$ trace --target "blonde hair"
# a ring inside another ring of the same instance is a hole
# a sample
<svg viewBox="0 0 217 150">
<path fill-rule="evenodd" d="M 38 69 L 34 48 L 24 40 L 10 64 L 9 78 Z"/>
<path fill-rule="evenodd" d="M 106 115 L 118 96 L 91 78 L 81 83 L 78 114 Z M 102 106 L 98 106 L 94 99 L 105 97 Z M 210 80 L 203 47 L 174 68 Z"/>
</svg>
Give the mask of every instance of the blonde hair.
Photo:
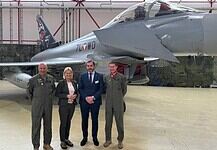
<svg viewBox="0 0 217 150">
<path fill-rule="evenodd" d="M 64 75 L 66 71 L 71 71 L 69 72 L 73 73 L 73 71 L 71 67 L 66 67 L 63 72 L 63 79 L 65 79 L 65 75 Z"/>
</svg>

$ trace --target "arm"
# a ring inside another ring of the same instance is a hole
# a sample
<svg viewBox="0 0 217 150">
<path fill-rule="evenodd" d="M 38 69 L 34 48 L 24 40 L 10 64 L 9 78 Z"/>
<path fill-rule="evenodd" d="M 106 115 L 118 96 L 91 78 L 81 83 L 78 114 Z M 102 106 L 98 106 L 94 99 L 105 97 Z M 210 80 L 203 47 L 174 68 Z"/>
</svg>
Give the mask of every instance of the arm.
<svg viewBox="0 0 217 150">
<path fill-rule="evenodd" d="M 73 84 L 75 90 L 74 95 L 76 95 L 76 96 L 73 103 L 76 105 L 77 104 L 78 90 L 78 85 L 76 81 L 74 81 Z"/>
<path fill-rule="evenodd" d="M 67 99 L 67 93 L 63 93 L 63 87 L 64 89 L 63 84 L 63 83 L 64 82 L 60 81 L 57 86 L 56 90 L 55 95 L 56 96 L 60 99 Z"/>
<path fill-rule="evenodd" d="M 104 89 L 104 86 L 103 75 L 99 74 L 99 81 L 100 87 L 98 91 L 93 95 L 95 99 L 101 98 L 100 97 Z"/>
<path fill-rule="evenodd" d="M 84 85 L 83 76 L 81 75 L 78 86 L 78 90 L 80 94 L 81 99 L 86 100 L 84 99 L 88 96 L 84 93 L 86 93 L 84 90 L 85 85 L 84 87 Z"/>
<path fill-rule="evenodd" d="M 52 79 L 52 90 L 53 88 L 52 94 L 54 95 L 56 90 L 55 81 L 56 80 Z"/>
<path fill-rule="evenodd" d="M 103 80 L 103 94 L 107 93 L 106 92 L 107 85 L 106 80 L 106 75 L 102 75 L 103 77 L 102 76 Z"/>
<path fill-rule="evenodd" d="M 73 85 L 75 90 L 74 94 L 78 95 L 78 85 L 76 81 L 73 81 Z"/>
<path fill-rule="evenodd" d="M 126 77 L 123 76 L 122 79 L 122 84 L 121 82 L 123 96 L 125 96 L 125 95 L 127 92 L 127 82 Z"/>
<path fill-rule="evenodd" d="M 32 78 L 31 78 L 28 83 L 27 88 L 26 92 L 27 90 L 27 94 L 30 100 L 32 100 L 33 96 L 34 87 Z"/>
</svg>

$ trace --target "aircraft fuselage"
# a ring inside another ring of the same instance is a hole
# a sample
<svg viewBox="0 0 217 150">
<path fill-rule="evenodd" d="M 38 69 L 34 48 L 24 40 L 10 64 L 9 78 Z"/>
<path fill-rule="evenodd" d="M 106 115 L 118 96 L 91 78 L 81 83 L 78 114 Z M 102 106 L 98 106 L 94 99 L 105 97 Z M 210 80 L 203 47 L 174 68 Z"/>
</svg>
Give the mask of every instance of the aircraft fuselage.
<svg viewBox="0 0 217 150">
<path fill-rule="evenodd" d="M 162 17 L 158 19 L 148 20 L 145 24 L 152 30 L 153 30 L 156 35 L 161 41 L 162 44 L 173 53 L 176 55 L 186 55 L 190 54 L 195 55 L 200 54 L 213 55 L 217 55 L 216 48 L 217 39 L 215 37 L 217 34 L 216 23 L 217 25 L 217 14 L 195 13 L 187 13 L 189 14 L 178 15 L 174 15 L 171 17 L 165 16 L 167 17 Z"/>
</svg>

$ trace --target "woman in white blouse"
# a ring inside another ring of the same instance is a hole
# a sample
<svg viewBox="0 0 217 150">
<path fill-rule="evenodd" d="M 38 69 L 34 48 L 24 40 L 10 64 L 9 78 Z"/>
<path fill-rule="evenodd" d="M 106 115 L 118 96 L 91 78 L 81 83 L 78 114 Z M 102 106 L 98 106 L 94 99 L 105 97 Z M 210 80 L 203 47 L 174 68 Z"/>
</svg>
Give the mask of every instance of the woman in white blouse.
<svg viewBox="0 0 217 150">
<path fill-rule="evenodd" d="M 73 147 L 73 143 L 68 139 L 69 137 L 70 128 L 71 124 L 71 120 L 73 116 L 75 109 L 75 105 L 77 104 L 76 100 L 78 92 L 77 89 L 77 84 L 73 79 L 73 71 L 71 67 L 67 67 L 64 69 L 63 76 L 64 79 L 59 82 L 56 89 L 56 94 L 55 94 L 59 99 L 58 103 L 59 107 L 60 125 L 60 130 L 59 128 L 61 144 L 60 145 L 62 149 L 67 149 L 67 146 Z"/>
</svg>

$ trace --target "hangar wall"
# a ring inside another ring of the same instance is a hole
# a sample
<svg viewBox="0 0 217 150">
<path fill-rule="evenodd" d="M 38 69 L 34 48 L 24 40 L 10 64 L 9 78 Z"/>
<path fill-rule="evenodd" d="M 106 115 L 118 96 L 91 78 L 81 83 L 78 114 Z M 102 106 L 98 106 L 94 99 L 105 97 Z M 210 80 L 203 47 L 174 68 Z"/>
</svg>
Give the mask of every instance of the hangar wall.
<svg viewBox="0 0 217 150">
<path fill-rule="evenodd" d="M 117 7 L 103 5 L 100 1 L 78 3 L 70 1 L 64 1 L 58 3 L 58 1 L 46 3 L 32 0 L 31 3 L 27 1 L 20 1 L 20 3 L 8 0 L 9 1 L 5 0 L 0 2 L 0 19 L 2 23 L 0 22 L 0 40 L 1 43 L 26 44 L 37 44 L 37 40 L 39 39 L 37 28 L 36 17 L 39 14 L 43 16 L 45 22 L 50 29 L 51 33 L 55 33 L 60 26 L 62 27 L 55 36 L 56 40 L 60 40 L 64 43 L 70 41 L 88 33 L 98 28 L 94 21 L 101 27 L 107 23 L 115 16 L 129 6 L 135 4 L 135 1 L 123 3 L 123 2 L 113 4 L 119 6 Z M 78 33 L 80 29 L 80 34 Z M 80 4 L 77 6 L 75 5 Z M 63 24 L 63 26 L 60 25 Z"/>
<path fill-rule="evenodd" d="M 79 32 L 78 30 L 80 25 L 80 36 L 84 35 L 98 28 L 88 14 L 85 9 L 80 9 L 80 24 L 79 21 L 79 9 L 75 8 L 67 8 L 67 7 L 56 9 L 58 8 L 43 8 L 37 9 L 25 8 L 21 9 L 17 7 L 4 7 L 0 8 L 0 43 L 4 43 L 0 45 L 0 55 L 1 53 L 0 61 L 29 61 L 32 56 L 40 51 L 39 49 L 38 42 L 39 37 L 37 29 L 36 16 L 37 14 L 41 14 L 50 30 L 52 34 L 59 28 L 61 24 L 65 21 L 64 25 L 57 33 L 55 37 L 57 41 L 62 41 L 63 43 L 71 41 L 79 37 Z M 217 58 L 207 57 L 202 59 L 199 57 L 190 58 L 188 57 L 180 57 L 181 64 L 170 64 L 164 67 L 154 67 L 151 65 L 146 66 L 149 70 L 148 75 L 151 79 L 150 85 L 171 86 L 185 86 L 194 87 L 194 86 L 201 87 L 199 86 L 205 87 L 209 86 L 214 80 L 217 81 Z M 106 8 L 97 7 L 88 9 L 91 14 L 99 25 L 101 27 L 107 23 L 115 16 L 133 3 L 128 3 L 123 6 Z M 187 2 L 183 2 L 185 5 L 201 9 L 208 12 L 209 3 L 196 3 L 192 4 Z M 188 64 L 190 59 L 192 61 L 190 65 Z M 69 27 L 71 25 L 71 31 L 70 33 Z M 69 16 L 72 20 L 70 22 Z M 20 38 L 20 41 L 17 40 Z M 203 69 L 206 68 L 206 71 Z"/>
<path fill-rule="evenodd" d="M 20 34 L 22 34 L 22 44 L 36 44 L 37 40 L 39 39 L 37 23 L 36 22 L 36 17 L 39 13 L 39 10 L 36 10 L 24 9 L 22 19 L 23 23 L 20 24 L 23 28 Z M 10 16 L 10 10 L 4 9 L 3 10 L 3 43 L 17 43 L 16 41 L 12 42 L 14 40 L 18 40 L 18 19 L 17 12 L 16 10 L 12 10 L 12 16 Z M 71 41 L 79 37 L 78 32 L 78 18 L 77 11 L 79 10 L 72 11 L 74 10 L 66 10 L 73 13 L 74 13 L 74 19 L 72 18 L 73 16 L 71 16 L 72 20 L 76 21 L 71 21 L 71 25 L 68 21 L 68 25 L 75 26 L 70 28 L 74 29 L 73 28 L 75 29 L 69 33 L 69 28 L 67 32 L 66 24 L 65 23 L 62 29 L 63 31 L 59 30 L 55 36 L 56 40 L 60 40 L 63 42 L 68 41 L 66 40 Z M 45 9 L 44 11 L 43 9 L 43 18 L 46 24 L 49 28 L 51 32 L 51 33 L 55 33 L 58 28 L 59 28 L 63 21 L 61 17 L 61 10 L 55 9 L 48 9 L 50 10 Z M 120 12 L 120 10 L 90 10 L 91 13 L 96 19 L 97 22 L 100 26 L 101 27 L 111 20 L 112 18 Z M 80 32 L 81 30 L 80 36 L 84 35 L 92 31 L 93 30 L 98 29 L 97 27 L 91 19 L 86 12 L 87 11 L 82 10 L 81 13 L 80 28 Z M 12 28 L 9 27 L 12 22 Z M 66 13 L 65 11 L 64 15 L 68 14 L 68 12 Z M 62 35 L 66 35 L 63 38 Z M 69 39 L 70 34 L 71 38 Z M 64 20 L 66 17 L 65 15 Z M 68 37 L 67 35 L 68 32 Z"/>
<path fill-rule="evenodd" d="M 76 6 L 76 2 L 69 2 L 65 1 L 57 3 L 57 1 L 48 3 L 36 1 L 32 0 L 31 3 L 27 1 L 17 0 L 19 1 L 2 0 L 0 3 L 0 42 L 2 43 L 37 44 L 37 40 L 39 39 L 37 28 L 36 19 L 36 15 L 39 14 L 43 16 L 46 23 L 50 29 L 51 33 L 55 33 L 55 32 L 65 20 L 65 22 L 61 29 L 57 33 L 55 37 L 57 40 L 61 40 L 63 43 L 70 41 L 79 37 L 79 26 L 80 28 L 80 36 L 84 35 L 98 28 L 93 21 L 84 8 L 88 8 L 88 10 L 94 19 L 99 25 L 101 27 L 110 21 L 114 17 L 122 11 L 130 6 L 144 0 L 120 1 L 113 0 L 103 1 L 83 2 L 85 7 L 81 6 Z M 210 3 L 206 0 L 202 1 L 196 0 L 190 1 L 184 0 L 178 1 L 174 0 L 173 3 L 179 2 L 184 5 L 205 11 L 209 11 L 210 7 Z M 217 6 L 213 4 L 213 9 L 216 10 Z M 69 27 L 73 28 L 69 33 Z M 79 19 L 79 10 L 80 12 L 80 22 Z M 71 16 L 68 15 L 71 13 Z M 17 40 L 20 38 L 20 41 Z"/>
</svg>

